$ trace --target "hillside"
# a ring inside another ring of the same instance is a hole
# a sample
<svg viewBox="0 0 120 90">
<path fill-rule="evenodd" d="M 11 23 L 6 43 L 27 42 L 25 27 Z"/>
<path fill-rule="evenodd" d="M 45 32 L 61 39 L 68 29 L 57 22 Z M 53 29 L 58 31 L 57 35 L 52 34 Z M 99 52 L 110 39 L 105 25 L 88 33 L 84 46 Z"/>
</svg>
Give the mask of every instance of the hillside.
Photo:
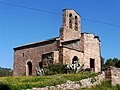
<svg viewBox="0 0 120 90">
<path fill-rule="evenodd" d="M 90 73 L 86 72 L 87 73 L 72 74 L 61 74 L 46 76 L 26 76 L 16 77 L 18 76 L 14 77 L 16 76 L 12 77 L 0 77 L 0 90 L 4 90 L 2 89 L 9 90 L 19 90 L 31 88 L 35 87 L 40 88 L 40 87 L 53 86 L 65 83 L 66 82 L 69 80 L 72 81 L 77 81 L 90 77 L 94 77 L 98 75 L 99 74 L 94 73 Z"/>
<path fill-rule="evenodd" d="M 0 66 L 0 77 L 7 76 L 12 76 L 13 72 L 13 70 L 9 68 L 1 68 Z"/>
</svg>

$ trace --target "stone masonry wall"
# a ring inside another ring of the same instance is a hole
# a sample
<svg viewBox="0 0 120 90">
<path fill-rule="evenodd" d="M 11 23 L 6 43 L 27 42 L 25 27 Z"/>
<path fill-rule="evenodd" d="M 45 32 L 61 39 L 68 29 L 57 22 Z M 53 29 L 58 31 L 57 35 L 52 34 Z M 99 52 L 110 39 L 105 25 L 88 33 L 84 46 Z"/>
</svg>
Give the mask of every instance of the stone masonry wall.
<svg viewBox="0 0 120 90">
<path fill-rule="evenodd" d="M 80 39 L 80 35 L 81 35 L 79 31 L 72 30 L 65 27 L 60 29 L 60 33 L 61 41 L 67 41 L 76 39 Z"/>
<path fill-rule="evenodd" d="M 37 65 L 38 67 L 40 61 L 41 62 L 42 60 L 42 54 L 48 53 L 51 52 L 55 52 L 55 56 L 54 58 L 56 61 L 57 63 L 59 58 L 56 54 L 58 54 L 57 49 L 57 45 L 56 43 L 58 42 L 54 41 L 52 41 L 48 43 L 46 41 L 46 45 L 44 42 L 44 45 L 42 44 L 39 45 L 34 47 L 31 45 L 31 47 L 28 46 L 28 48 L 21 49 L 19 50 L 15 50 L 14 55 L 14 70 L 13 75 L 16 76 L 22 76 L 26 75 L 26 66 L 28 61 L 30 61 L 32 64 L 32 75 L 35 75 L 36 74 L 36 70 L 35 69 Z"/>
<path fill-rule="evenodd" d="M 75 30 L 75 16 L 77 16 L 78 30 L 80 34 L 81 32 L 81 19 L 79 14 L 74 10 L 70 10 L 64 9 L 63 12 L 62 25 L 62 27 L 66 27 L 66 28 L 70 29 L 69 26 L 69 16 L 71 12 L 72 16 L 72 29 Z"/>
<path fill-rule="evenodd" d="M 119 84 L 120 84 L 120 68 L 112 67 L 112 66 L 109 68 L 108 69 L 106 72 L 106 79 L 108 79 L 114 87 L 116 85 Z"/>
<path fill-rule="evenodd" d="M 80 47 L 81 45 L 79 38 L 78 40 L 67 41 L 67 42 L 62 43 L 62 46 L 68 48 L 73 49 L 78 51 L 82 51 Z"/>
<path fill-rule="evenodd" d="M 70 64 L 68 65 L 72 64 L 72 58 L 73 60 L 74 56 L 77 56 L 79 60 L 79 63 L 82 64 L 83 58 L 83 53 L 78 51 L 73 50 L 66 48 L 63 47 L 63 63 L 66 64 Z"/>
<path fill-rule="evenodd" d="M 101 72 L 101 67 L 100 52 L 100 42 L 97 38 L 96 39 L 94 34 L 88 34 L 84 33 L 81 38 L 83 38 L 84 42 L 83 40 L 83 47 L 84 55 L 83 53 L 84 58 L 84 62 L 83 60 L 85 68 L 90 68 L 90 59 L 94 59 L 94 64 L 95 62 L 94 66 L 95 68 L 95 72 Z"/>
<path fill-rule="evenodd" d="M 73 10 L 63 10 L 63 19 L 62 26 L 60 30 L 60 37 L 61 41 L 67 41 L 76 39 L 80 39 L 81 33 L 81 21 L 79 20 L 81 20 L 79 15 Z M 69 15 L 72 14 L 72 28 L 69 28 Z M 75 30 L 75 16 L 77 16 L 77 20 L 78 30 Z"/>
</svg>

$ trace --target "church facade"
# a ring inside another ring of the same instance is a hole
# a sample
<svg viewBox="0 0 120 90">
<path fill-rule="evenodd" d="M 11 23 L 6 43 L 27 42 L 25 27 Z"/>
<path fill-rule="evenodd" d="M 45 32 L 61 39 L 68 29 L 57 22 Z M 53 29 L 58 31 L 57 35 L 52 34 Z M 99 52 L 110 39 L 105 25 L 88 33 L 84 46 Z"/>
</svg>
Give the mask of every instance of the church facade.
<svg viewBox="0 0 120 90">
<path fill-rule="evenodd" d="M 16 76 L 24 76 L 35 75 L 36 73 L 36 67 L 39 66 L 42 68 L 47 67 L 52 64 L 62 63 L 63 64 L 69 64 L 67 65 L 73 64 L 75 60 L 79 60 L 80 65 L 83 65 L 84 63 L 84 67 L 82 68 L 91 68 L 96 72 L 101 72 L 101 61 L 100 56 L 101 58 L 100 49 L 100 42 L 99 37 L 91 33 L 82 33 L 81 28 L 81 22 L 80 15 L 74 10 L 68 9 L 64 9 L 63 12 L 62 21 L 62 25 L 60 29 L 60 36 L 58 37 L 47 40 L 42 41 L 29 44 L 28 44 L 14 48 L 14 68 L 13 75 Z"/>
</svg>

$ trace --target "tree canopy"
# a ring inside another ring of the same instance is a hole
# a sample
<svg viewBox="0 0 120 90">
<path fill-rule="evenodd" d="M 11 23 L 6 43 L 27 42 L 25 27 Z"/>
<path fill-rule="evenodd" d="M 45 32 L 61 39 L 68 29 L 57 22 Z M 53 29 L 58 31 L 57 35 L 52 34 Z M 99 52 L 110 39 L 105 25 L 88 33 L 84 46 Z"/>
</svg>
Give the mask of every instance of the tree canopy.
<svg viewBox="0 0 120 90">
<path fill-rule="evenodd" d="M 105 60 L 102 56 L 101 58 L 101 63 L 102 71 L 106 70 L 108 67 L 112 66 L 120 68 L 120 60 L 117 58 L 115 58 L 111 59 L 113 58 L 106 59 L 106 63 Z"/>
<path fill-rule="evenodd" d="M 12 76 L 13 72 L 13 70 L 9 68 L 1 68 L 0 66 L 0 77 L 5 76 Z"/>
</svg>

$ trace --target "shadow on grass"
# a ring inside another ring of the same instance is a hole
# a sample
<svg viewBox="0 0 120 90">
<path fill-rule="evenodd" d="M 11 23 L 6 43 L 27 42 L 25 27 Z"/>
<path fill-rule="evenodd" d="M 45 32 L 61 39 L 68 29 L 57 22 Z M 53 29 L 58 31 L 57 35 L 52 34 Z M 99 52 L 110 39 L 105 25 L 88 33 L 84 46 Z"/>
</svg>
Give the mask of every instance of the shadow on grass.
<svg viewBox="0 0 120 90">
<path fill-rule="evenodd" d="M 0 84 L 0 90 L 11 90 L 7 84 L 2 84 L 4 83 Z"/>
</svg>

